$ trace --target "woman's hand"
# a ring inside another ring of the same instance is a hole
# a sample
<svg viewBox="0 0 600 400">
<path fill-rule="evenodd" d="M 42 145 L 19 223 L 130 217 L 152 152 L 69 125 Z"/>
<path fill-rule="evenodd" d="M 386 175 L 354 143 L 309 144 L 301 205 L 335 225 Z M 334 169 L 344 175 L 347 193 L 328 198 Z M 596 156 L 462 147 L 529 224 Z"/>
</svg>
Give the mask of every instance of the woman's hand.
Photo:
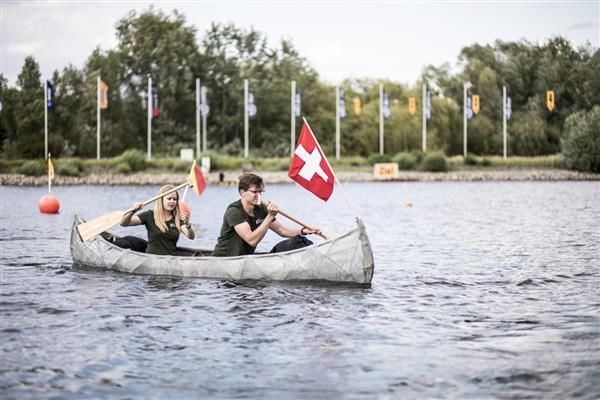
<svg viewBox="0 0 600 400">
<path fill-rule="evenodd" d="M 180 220 L 182 224 L 183 225 L 187 228 L 189 229 L 191 226 L 190 218 L 188 214 L 184 213 L 182 213 L 180 217 Z"/>
</svg>

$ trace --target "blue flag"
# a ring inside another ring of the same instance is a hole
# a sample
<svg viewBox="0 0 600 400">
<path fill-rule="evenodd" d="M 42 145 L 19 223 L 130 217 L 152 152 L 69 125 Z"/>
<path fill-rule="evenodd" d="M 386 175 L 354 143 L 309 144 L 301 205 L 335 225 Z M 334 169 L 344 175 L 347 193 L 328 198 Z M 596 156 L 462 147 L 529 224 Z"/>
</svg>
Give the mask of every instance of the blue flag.
<svg viewBox="0 0 600 400">
<path fill-rule="evenodd" d="M 467 96 L 467 107 L 466 109 L 467 117 L 469 120 L 473 117 L 473 113 L 471 100 L 471 96 Z"/>
<path fill-rule="evenodd" d="M 344 92 L 342 88 L 340 88 L 339 91 L 339 118 L 341 119 L 345 119 L 347 116 L 344 97 Z"/>
<path fill-rule="evenodd" d="M 386 120 L 390 118 L 391 114 L 391 110 L 389 101 L 389 97 L 386 91 L 384 89 L 383 94 L 383 98 L 382 109 L 383 115 Z"/>
<path fill-rule="evenodd" d="M 46 105 L 48 110 L 53 110 L 55 107 L 54 95 L 54 91 L 53 86 L 50 81 L 46 81 L 47 89 L 47 94 L 46 92 L 47 98 L 47 103 Z"/>
<path fill-rule="evenodd" d="M 429 120 L 431 119 L 431 92 L 428 90 L 426 90 L 426 119 Z"/>
<path fill-rule="evenodd" d="M 300 117 L 301 115 L 301 93 L 298 89 L 295 94 L 295 117 Z"/>
<path fill-rule="evenodd" d="M 257 108 L 255 104 L 254 94 L 252 90 L 248 90 L 248 117 L 251 118 L 256 118 Z"/>
<path fill-rule="evenodd" d="M 205 86 L 201 86 L 200 93 L 200 104 L 199 108 L 202 116 L 205 117 L 208 115 L 210 110 L 207 99 L 207 87 Z"/>
</svg>

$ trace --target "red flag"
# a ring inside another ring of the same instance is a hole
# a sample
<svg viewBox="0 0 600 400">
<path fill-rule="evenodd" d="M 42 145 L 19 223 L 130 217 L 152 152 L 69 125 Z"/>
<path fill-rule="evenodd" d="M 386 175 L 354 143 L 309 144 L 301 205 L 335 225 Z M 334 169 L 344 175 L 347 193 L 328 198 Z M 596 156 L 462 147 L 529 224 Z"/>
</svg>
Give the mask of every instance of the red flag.
<svg viewBox="0 0 600 400">
<path fill-rule="evenodd" d="M 333 192 L 334 182 L 334 175 L 311 130 L 305 120 L 302 128 L 288 174 L 289 177 L 324 201 L 327 201 Z"/>
<path fill-rule="evenodd" d="M 206 183 L 201 170 L 196 164 L 194 160 L 188 179 L 194 191 L 199 197 L 206 187 Z"/>
</svg>

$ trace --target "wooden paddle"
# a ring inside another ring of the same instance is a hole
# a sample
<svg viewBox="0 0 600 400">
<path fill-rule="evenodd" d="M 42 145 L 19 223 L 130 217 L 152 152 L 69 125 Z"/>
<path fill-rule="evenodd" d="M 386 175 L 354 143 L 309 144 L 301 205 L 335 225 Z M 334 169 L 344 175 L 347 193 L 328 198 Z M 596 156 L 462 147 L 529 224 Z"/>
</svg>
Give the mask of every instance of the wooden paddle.
<svg viewBox="0 0 600 400">
<path fill-rule="evenodd" d="M 125 211 L 114 211 L 80 224 L 76 227 L 79 235 L 82 241 L 86 241 L 119 223 L 120 223 L 125 213 L 135 211 L 135 206 Z M 180 189 L 186 186 L 190 185 L 190 183 L 186 182 L 163 193 L 161 193 L 142 203 L 142 207 L 143 207 L 154 201 Z"/>
<path fill-rule="evenodd" d="M 317 229 L 299 220 L 280 209 L 278 211 L 279 215 L 280 214 L 301 226 L 310 230 L 315 230 Z M 320 236 L 326 240 L 330 240 L 334 238 L 328 236 L 321 232 L 319 235 Z M 264 200 L 263 199 L 262 204 L 266 207 L 268 203 L 268 202 Z"/>
</svg>

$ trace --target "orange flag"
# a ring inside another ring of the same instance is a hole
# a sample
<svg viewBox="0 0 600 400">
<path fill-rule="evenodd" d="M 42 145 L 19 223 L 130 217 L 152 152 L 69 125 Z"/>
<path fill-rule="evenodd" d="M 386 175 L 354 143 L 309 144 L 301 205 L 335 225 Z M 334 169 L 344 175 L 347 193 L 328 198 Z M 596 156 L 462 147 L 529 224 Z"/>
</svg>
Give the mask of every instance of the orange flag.
<svg viewBox="0 0 600 400">
<path fill-rule="evenodd" d="M 195 161 L 194 161 L 188 178 L 189 182 L 193 190 L 199 197 L 206 187 L 206 182 L 203 176 L 201 169 L 197 166 Z"/>
<path fill-rule="evenodd" d="M 108 98 L 107 94 L 108 92 L 108 88 L 107 84 L 100 80 L 100 109 L 107 109 L 108 107 Z"/>
</svg>

